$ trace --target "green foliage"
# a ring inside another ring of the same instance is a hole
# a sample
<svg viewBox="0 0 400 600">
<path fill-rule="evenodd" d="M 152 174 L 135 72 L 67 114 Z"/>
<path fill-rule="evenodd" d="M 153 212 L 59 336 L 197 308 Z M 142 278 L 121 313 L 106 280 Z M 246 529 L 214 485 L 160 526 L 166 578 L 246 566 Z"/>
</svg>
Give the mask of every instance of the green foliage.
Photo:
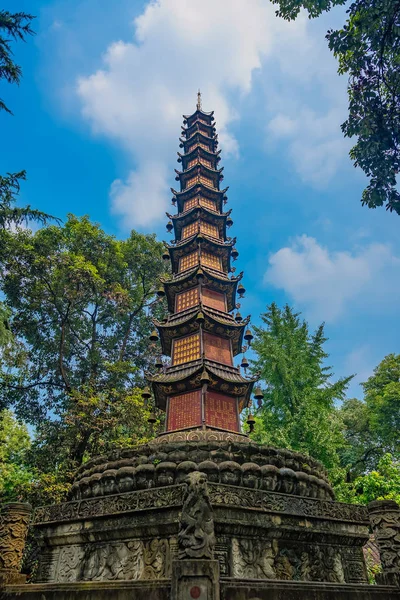
<svg viewBox="0 0 400 600">
<path fill-rule="evenodd" d="M 0 412 L 0 502 L 16 500 L 25 495 L 27 489 L 31 486 L 33 479 L 33 473 L 26 465 L 26 456 L 31 444 L 30 437 L 26 426 L 18 422 L 13 413 L 9 410 L 4 410 Z"/>
<path fill-rule="evenodd" d="M 3 369 L 0 375 L 0 405 L 13 407 L 19 418 L 35 426 L 35 439 L 29 454 L 29 463 L 41 473 L 56 475 L 55 485 L 66 485 L 74 468 L 92 455 L 100 453 L 116 443 L 130 443 L 151 437 L 153 432 L 146 422 L 147 411 L 138 390 L 143 383 L 143 372 L 153 363 L 155 350 L 148 342 L 152 314 L 159 316 L 163 310 L 154 293 L 158 277 L 163 271 L 161 256 L 164 247 L 151 235 L 142 235 L 133 231 L 127 240 L 117 240 L 84 217 L 80 219 L 70 215 L 65 226 L 48 226 L 35 233 L 24 229 L 11 234 L 2 256 L 2 289 L 10 312 L 9 325 L 16 341 L 13 347 L 3 359 Z M 49 494 L 58 494 L 49 481 Z"/>
<path fill-rule="evenodd" d="M 34 33 L 30 26 L 34 16 L 21 12 L 13 14 L 7 11 L 0 10 L 0 79 L 4 79 L 9 83 L 14 83 L 19 84 L 21 76 L 21 67 L 13 61 L 12 56 L 13 55 L 10 44 L 11 40 L 19 40 L 24 41 L 27 36 Z M 11 113 L 10 110 L 0 98 L 0 110 L 4 110 Z"/>
<path fill-rule="evenodd" d="M 5 245 L 7 238 L 5 231 L 13 227 L 18 227 L 22 225 L 28 225 L 30 220 L 43 225 L 52 220 L 59 222 L 61 221 L 41 211 L 34 209 L 29 206 L 21 207 L 16 206 L 17 198 L 20 191 L 20 181 L 26 180 L 26 172 L 22 171 L 18 173 L 9 173 L 5 176 L 0 176 L 0 241 Z"/>
<path fill-rule="evenodd" d="M 255 328 L 256 334 L 253 346 L 258 358 L 253 363 L 253 371 L 259 371 L 265 384 L 263 404 L 256 422 L 255 433 L 256 439 L 275 445 L 305 452 L 322 461 L 327 467 L 335 472 L 334 477 L 339 476 L 339 459 L 337 451 L 344 441 L 341 431 L 341 423 L 334 406 L 335 401 L 343 399 L 351 377 L 341 378 L 332 384 L 332 370 L 324 364 L 328 356 L 323 347 L 326 340 L 323 324 L 311 335 L 306 321 L 301 321 L 296 313 L 287 305 L 281 310 L 274 302 L 261 317 L 267 328 Z"/>
<path fill-rule="evenodd" d="M 328 31 L 327 36 L 329 46 L 338 60 L 340 74 L 348 74 L 349 116 L 342 126 L 342 131 L 346 137 L 356 137 L 357 141 L 349 153 L 355 166 L 360 166 L 369 179 L 369 184 L 362 194 L 362 204 L 374 208 L 385 205 L 388 210 L 400 213 L 400 195 L 396 185 L 400 164 L 400 3 L 396 0 L 356 0 L 350 3 L 347 11 L 348 17 L 342 29 Z M 288 20 L 296 18 L 302 8 L 308 11 L 310 17 L 316 17 L 338 4 L 346 4 L 345 0 L 272 0 L 280 6 L 276 14 Z"/>
<path fill-rule="evenodd" d="M 343 484 L 337 488 L 338 495 L 338 499 L 349 502 L 363 504 L 367 504 L 374 500 L 390 499 L 400 503 L 400 461 L 393 458 L 391 454 L 387 453 L 380 458 L 376 469 L 356 478 L 354 481 L 348 484 Z"/>
<path fill-rule="evenodd" d="M 390 354 L 384 358 L 374 371 L 373 375 L 363 384 L 364 400 L 351 399 L 344 402 L 339 412 L 344 425 L 345 446 L 340 451 L 342 464 L 346 467 L 349 474 L 348 479 L 352 479 L 369 471 L 377 469 L 379 459 L 386 453 L 390 453 L 395 457 L 400 458 L 400 440 L 399 436 L 400 424 L 400 355 Z"/>
</svg>

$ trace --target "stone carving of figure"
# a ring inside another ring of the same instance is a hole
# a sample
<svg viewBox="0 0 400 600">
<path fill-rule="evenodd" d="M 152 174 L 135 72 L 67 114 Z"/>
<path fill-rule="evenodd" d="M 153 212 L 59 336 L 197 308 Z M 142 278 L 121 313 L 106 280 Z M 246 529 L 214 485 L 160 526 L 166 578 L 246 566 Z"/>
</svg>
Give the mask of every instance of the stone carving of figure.
<svg viewBox="0 0 400 600">
<path fill-rule="evenodd" d="M 118 489 L 116 481 L 116 475 L 117 471 L 111 469 L 104 471 L 101 478 L 102 490 L 104 495 L 109 495 L 118 493 Z"/>
<path fill-rule="evenodd" d="M 213 513 L 207 490 L 207 479 L 205 474 L 197 471 L 188 474 L 186 481 L 188 485 L 187 494 L 182 510 L 180 521 L 178 537 L 178 554 L 180 559 L 188 558 L 203 559 L 212 559 L 215 543 Z"/>
<path fill-rule="evenodd" d="M 173 485 L 175 481 L 176 464 L 172 462 L 160 462 L 160 463 L 156 465 L 155 471 L 156 475 L 156 486 L 166 486 Z"/>
<path fill-rule="evenodd" d="M 315 476 L 311 475 L 309 475 L 310 488 L 310 494 L 309 492 L 310 497 L 317 498 L 319 494 L 319 481 Z"/>
<path fill-rule="evenodd" d="M 306 473 L 299 471 L 297 473 L 296 471 L 297 481 L 296 490 L 296 494 L 302 496 L 308 496 L 309 494 L 309 488 L 310 486 L 309 477 Z"/>
<path fill-rule="evenodd" d="M 246 463 L 242 465 L 242 478 L 243 486 L 248 488 L 257 489 L 260 487 L 261 479 L 261 469 L 258 464 L 252 463 Z"/>
<path fill-rule="evenodd" d="M 279 477 L 281 482 L 281 486 L 280 490 L 281 492 L 290 494 L 294 493 L 295 486 L 297 481 L 296 473 L 292 469 L 286 468 L 281 468 L 279 471 Z"/>
<path fill-rule="evenodd" d="M 88 498 L 91 494 L 90 479 L 85 477 L 86 478 L 83 478 L 79 481 L 80 495 L 82 499 Z"/>
<path fill-rule="evenodd" d="M 18 582 L 20 577 L 19 573 L 22 562 L 24 548 L 27 535 L 31 509 L 30 504 L 14 503 L 4 504 L 0 512 L 0 584 Z M 22 579 L 26 578 L 22 575 Z"/>
<path fill-rule="evenodd" d="M 129 492 L 135 489 L 135 468 L 131 466 L 126 466 L 118 469 L 116 475 L 116 479 L 119 493 Z"/>
<path fill-rule="evenodd" d="M 279 487 L 278 478 L 279 470 L 276 466 L 272 465 L 265 465 L 261 467 L 261 472 L 262 478 L 261 485 L 262 489 L 270 491 L 278 491 Z"/>
<path fill-rule="evenodd" d="M 371 526 L 379 549 L 383 572 L 379 582 L 400 586 L 400 506 L 394 501 L 390 500 L 372 501 L 368 506 L 368 510 Z"/>
<path fill-rule="evenodd" d="M 220 475 L 219 468 L 218 464 L 208 460 L 201 462 L 198 466 L 198 470 L 206 474 L 207 478 L 209 482 L 218 483 Z"/>
<path fill-rule="evenodd" d="M 190 473 L 198 470 L 198 468 L 197 464 L 192 461 L 183 461 L 177 465 L 176 476 L 176 483 L 181 483 L 187 480 L 186 479 L 186 478 Z"/>
<path fill-rule="evenodd" d="M 90 479 L 91 496 L 93 497 L 102 495 L 102 491 L 101 478 L 102 478 L 101 474 L 97 473 L 98 474 L 94 474 Z"/>
<path fill-rule="evenodd" d="M 242 473 L 241 466 L 237 463 L 233 461 L 226 461 L 219 464 L 220 472 L 220 480 L 222 484 L 238 486 L 241 484 L 241 479 Z"/>
<path fill-rule="evenodd" d="M 72 500 L 80 500 L 81 498 L 81 493 L 80 489 L 79 482 L 74 482 L 74 483 L 71 488 L 70 493 L 69 495 Z"/>
<path fill-rule="evenodd" d="M 154 465 L 148 464 L 139 464 L 135 469 L 136 488 L 139 490 L 142 489 L 149 489 L 154 487 L 155 469 Z"/>
</svg>

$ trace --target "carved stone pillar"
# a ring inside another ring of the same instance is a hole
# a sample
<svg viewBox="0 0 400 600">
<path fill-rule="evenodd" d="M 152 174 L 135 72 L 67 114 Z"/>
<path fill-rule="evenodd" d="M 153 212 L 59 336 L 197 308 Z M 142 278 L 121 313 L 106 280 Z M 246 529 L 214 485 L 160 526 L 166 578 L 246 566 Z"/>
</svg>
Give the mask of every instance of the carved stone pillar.
<svg viewBox="0 0 400 600">
<path fill-rule="evenodd" d="M 16 503 L 4 504 L 0 512 L 0 584 L 21 583 L 25 582 L 26 576 L 20 574 L 23 555 L 28 529 L 31 510 L 30 504 Z"/>
<path fill-rule="evenodd" d="M 377 578 L 379 583 L 400 586 L 400 508 L 398 504 L 392 500 L 372 501 L 368 506 L 369 516 L 372 529 L 379 549 L 382 566 L 382 574 Z"/>
</svg>

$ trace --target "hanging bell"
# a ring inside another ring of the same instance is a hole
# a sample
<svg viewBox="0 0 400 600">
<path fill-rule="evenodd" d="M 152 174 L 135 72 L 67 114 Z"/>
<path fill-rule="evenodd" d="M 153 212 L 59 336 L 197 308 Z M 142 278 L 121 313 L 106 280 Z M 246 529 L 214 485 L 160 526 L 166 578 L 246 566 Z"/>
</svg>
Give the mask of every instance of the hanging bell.
<svg viewBox="0 0 400 600">
<path fill-rule="evenodd" d="M 177 201 L 175 197 L 174 196 L 171 200 L 171 204 L 175 206 Z"/>
<path fill-rule="evenodd" d="M 235 320 L 238 324 L 239 323 L 243 320 L 241 315 L 240 312 L 237 312 L 235 316 Z"/>
<path fill-rule="evenodd" d="M 159 341 L 159 337 L 157 331 L 155 330 L 153 330 L 149 337 L 150 341 L 154 342 L 158 342 Z"/>
<path fill-rule="evenodd" d="M 151 396 L 151 392 L 148 386 L 146 386 L 143 390 L 141 395 L 144 400 L 146 400 L 150 398 Z"/>
<path fill-rule="evenodd" d="M 236 260 L 239 255 L 239 253 L 236 248 L 233 247 L 231 251 L 231 255 L 234 261 L 235 260 Z"/>
<path fill-rule="evenodd" d="M 240 298 L 244 298 L 243 297 L 246 291 L 244 286 L 240 283 L 239 284 L 237 290 Z"/>
<path fill-rule="evenodd" d="M 202 385 L 209 384 L 211 380 L 206 370 L 203 370 L 203 371 L 200 378 L 200 382 Z"/>
<path fill-rule="evenodd" d="M 173 225 L 171 221 L 169 221 L 166 226 L 167 231 L 170 233 L 172 230 L 173 229 Z"/>
<path fill-rule="evenodd" d="M 249 329 L 247 329 L 244 335 L 244 339 L 251 345 L 251 342 L 253 338 L 254 337 Z"/>
<path fill-rule="evenodd" d="M 156 421 L 157 420 L 154 413 L 152 411 L 149 415 L 149 416 L 147 420 L 149 424 L 154 424 Z"/>
<path fill-rule="evenodd" d="M 264 396 L 262 391 L 260 387 L 259 386 L 255 389 L 254 394 L 254 398 L 257 400 L 262 400 Z"/>
<path fill-rule="evenodd" d="M 245 369 L 246 370 L 249 366 L 249 364 L 246 357 L 244 356 L 243 356 L 241 364 L 241 367 Z"/>
<path fill-rule="evenodd" d="M 227 227 L 229 228 L 233 225 L 233 221 L 231 217 L 229 216 L 228 215 L 226 222 Z"/>
<path fill-rule="evenodd" d="M 201 311 L 197 314 L 196 321 L 200 324 L 204 323 L 205 319 L 204 313 Z"/>
<path fill-rule="evenodd" d="M 162 369 L 164 365 L 163 364 L 161 357 L 162 356 L 158 356 L 155 362 L 155 368 L 158 369 Z"/>
<path fill-rule="evenodd" d="M 250 413 L 248 416 L 247 421 L 248 426 L 249 425 L 250 432 L 251 434 L 254 430 L 255 420 L 254 416 Z"/>
<path fill-rule="evenodd" d="M 169 260 L 170 259 L 170 255 L 168 251 L 166 250 L 165 250 L 162 255 L 162 259 L 165 261 Z"/>
<path fill-rule="evenodd" d="M 156 293 L 159 298 L 161 298 L 165 296 L 165 290 L 163 285 L 161 284 L 158 289 Z"/>
<path fill-rule="evenodd" d="M 196 275 L 197 279 L 200 280 L 204 278 L 204 272 L 201 267 L 200 267 L 197 272 Z"/>
</svg>

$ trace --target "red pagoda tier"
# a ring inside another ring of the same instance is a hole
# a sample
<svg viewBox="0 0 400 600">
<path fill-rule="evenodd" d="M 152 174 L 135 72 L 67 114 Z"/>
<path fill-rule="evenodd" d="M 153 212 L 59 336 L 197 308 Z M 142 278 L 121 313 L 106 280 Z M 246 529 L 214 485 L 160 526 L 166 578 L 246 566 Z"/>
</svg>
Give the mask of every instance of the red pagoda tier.
<svg viewBox="0 0 400 600">
<path fill-rule="evenodd" d="M 170 259 L 172 275 L 161 279 L 160 296 L 166 295 L 169 314 L 164 321 L 153 320 L 157 331 L 152 336 L 153 340 L 160 339 L 162 354 L 171 358 L 169 366 L 158 360 L 159 373 L 146 376 L 152 388 L 157 408 L 167 411 L 166 432 L 196 428 L 240 432 L 240 412 L 250 404 L 250 396 L 255 380 L 242 375 L 239 368 L 234 365 L 233 359 L 244 350 L 243 344 L 251 341 L 252 335 L 248 327 L 250 317 L 242 318 L 239 312 L 231 314 L 240 307 L 235 296 L 243 297 L 245 290 L 240 281 L 243 274 L 233 275 L 235 270 L 230 264 L 239 256 L 235 246 L 236 240 L 227 236 L 227 229 L 232 225 L 231 210 L 224 212 L 222 207 L 227 201 L 227 188 L 220 190 L 223 169 L 218 167 L 220 156 L 213 113 L 207 113 L 202 110 L 199 96 L 196 113 L 185 117 L 180 140 L 184 153 L 178 153 L 178 162 L 182 164 L 182 171 L 176 170 L 176 179 L 180 184 L 180 191 L 173 190 L 172 204 L 177 205 L 177 215 L 166 214 L 169 219 L 167 230 L 176 237 L 170 244 L 166 244 L 165 258 Z M 248 366 L 245 359 L 241 364 Z"/>
</svg>

